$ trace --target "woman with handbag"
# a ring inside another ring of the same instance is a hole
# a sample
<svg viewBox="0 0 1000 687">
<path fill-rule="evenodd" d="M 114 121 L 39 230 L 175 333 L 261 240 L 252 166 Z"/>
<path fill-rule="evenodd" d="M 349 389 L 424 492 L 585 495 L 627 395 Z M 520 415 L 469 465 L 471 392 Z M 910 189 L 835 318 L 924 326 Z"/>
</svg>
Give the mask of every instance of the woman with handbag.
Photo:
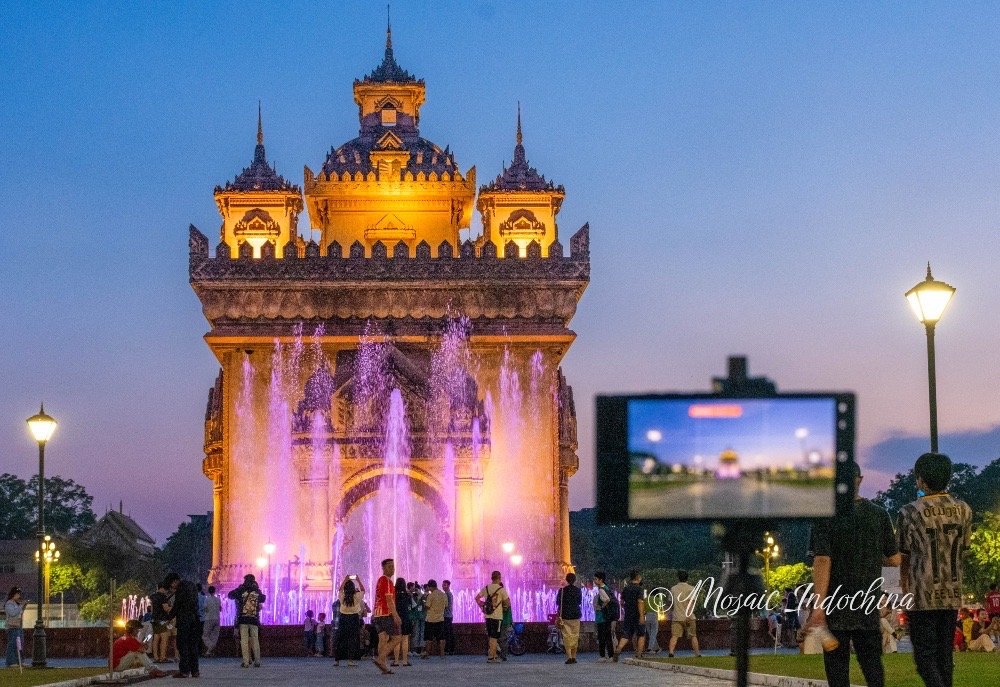
<svg viewBox="0 0 1000 687">
<path fill-rule="evenodd" d="M 558 612 L 556 624 L 561 632 L 567 658 L 565 664 L 575 664 L 579 641 L 581 617 L 582 591 L 576 584 L 576 575 L 569 572 L 566 576 L 566 585 L 560 589 L 557 599 Z"/>
</svg>

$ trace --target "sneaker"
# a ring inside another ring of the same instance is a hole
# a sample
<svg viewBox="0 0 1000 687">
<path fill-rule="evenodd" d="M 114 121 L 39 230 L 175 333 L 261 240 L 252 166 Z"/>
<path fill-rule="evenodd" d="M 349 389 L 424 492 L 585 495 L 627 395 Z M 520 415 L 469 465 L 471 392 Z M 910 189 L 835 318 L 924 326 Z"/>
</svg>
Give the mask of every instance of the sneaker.
<svg viewBox="0 0 1000 687">
<path fill-rule="evenodd" d="M 672 653 L 668 653 L 668 658 L 674 658 L 674 654 Z"/>
<path fill-rule="evenodd" d="M 348 661 L 347 663 L 348 667 L 357 667 L 357 662 L 353 661 Z"/>
<path fill-rule="evenodd" d="M 616 651 L 613 655 L 612 660 L 614 663 L 618 663 L 619 659 L 619 652 Z"/>
<path fill-rule="evenodd" d="M 260 668 L 261 666 L 261 662 L 259 661 L 255 661 L 252 665 L 256 668 Z"/>
<path fill-rule="evenodd" d="M 241 668 L 248 668 L 250 667 L 248 663 L 241 663 Z"/>
<path fill-rule="evenodd" d="M 596 662 L 599 663 L 605 663 L 607 662 L 607 658 L 602 656 L 598 658 Z"/>
</svg>

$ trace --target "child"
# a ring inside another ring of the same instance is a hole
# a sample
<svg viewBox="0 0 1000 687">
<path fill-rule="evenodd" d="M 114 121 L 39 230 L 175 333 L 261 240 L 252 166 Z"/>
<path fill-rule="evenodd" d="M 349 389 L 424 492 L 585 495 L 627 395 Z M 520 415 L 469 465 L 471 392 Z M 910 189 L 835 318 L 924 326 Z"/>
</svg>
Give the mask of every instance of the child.
<svg viewBox="0 0 1000 687">
<path fill-rule="evenodd" d="M 307 656 L 313 656 L 315 652 L 316 636 L 316 624 L 313 618 L 313 610 L 307 610 L 305 614 L 304 629 L 304 640 Z"/>
<path fill-rule="evenodd" d="M 315 631 L 315 651 L 314 655 L 317 657 L 323 657 L 325 654 L 326 628 L 327 630 L 326 618 L 326 614 L 322 612 L 319 613 Z"/>
</svg>

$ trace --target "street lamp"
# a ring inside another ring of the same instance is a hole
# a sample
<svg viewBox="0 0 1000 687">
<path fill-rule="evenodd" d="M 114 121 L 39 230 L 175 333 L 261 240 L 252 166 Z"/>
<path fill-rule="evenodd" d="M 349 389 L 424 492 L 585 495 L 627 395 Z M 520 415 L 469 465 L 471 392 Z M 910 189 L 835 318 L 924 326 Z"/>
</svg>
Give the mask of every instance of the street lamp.
<svg viewBox="0 0 1000 687">
<path fill-rule="evenodd" d="M 38 527 L 39 551 L 44 550 L 45 540 L 44 507 L 44 449 L 47 442 L 55 431 L 57 424 L 55 420 L 44 412 L 43 403 L 39 413 L 31 417 L 27 421 L 31 434 L 38 444 L 39 448 L 39 462 L 37 498 L 38 514 Z M 38 610 L 33 635 L 32 667 L 46 668 L 47 660 L 46 637 L 42 615 L 43 579 L 43 570 L 41 564 L 38 571 L 37 586 Z"/>
<path fill-rule="evenodd" d="M 263 550 L 267 557 L 267 574 L 265 588 L 267 589 L 271 586 L 272 566 L 272 557 L 276 550 L 276 545 L 269 540 L 263 547 Z M 269 589 L 272 599 L 272 621 L 276 613 L 276 601 L 274 590 Z"/>
<path fill-rule="evenodd" d="M 926 278 L 904 294 L 919 321 L 925 325 L 927 339 L 928 379 L 931 451 L 936 453 L 938 449 L 938 439 L 934 337 L 935 327 L 956 290 L 949 284 L 934 280 L 931 271 L 930 263 L 928 262 Z"/>
<path fill-rule="evenodd" d="M 763 558 L 764 564 L 764 583 L 766 588 L 769 583 L 769 579 L 771 559 L 777 559 L 780 554 L 780 548 L 773 536 L 769 533 L 765 533 L 765 545 L 757 554 Z"/>
<path fill-rule="evenodd" d="M 501 549 L 503 553 L 509 555 L 513 552 L 515 548 L 515 544 L 512 542 L 505 542 L 501 545 Z"/>
<path fill-rule="evenodd" d="M 58 563 L 61 553 L 57 549 L 56 543 L 52 539 L 50 535 L 45 535 L 43 541 L 40 551 L 35 551 L 35 556 L 36 564 L 43 566 L 44 572 L 44 578 L 43 593 L 44 603 L 48 604 L 50 596 L 50 584 L 51 564 Z M 44 608 L 41 599 L 39 601 L 39 612 L 44 614 Z"/>
</svg>

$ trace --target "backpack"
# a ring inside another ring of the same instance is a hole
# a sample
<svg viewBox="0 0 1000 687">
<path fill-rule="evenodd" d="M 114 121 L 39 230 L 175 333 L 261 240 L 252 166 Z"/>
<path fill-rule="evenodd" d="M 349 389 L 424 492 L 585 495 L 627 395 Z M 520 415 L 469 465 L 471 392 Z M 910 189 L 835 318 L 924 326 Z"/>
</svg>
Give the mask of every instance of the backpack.
<svg viewBox="0 0 1000 687">
<path fill-rule="evenodd" d="M 251 590 L 244 595 L 243 602 L 240 611 L 240 617 L 257 617 L 260 610 L 260 606 L 258 601 L 259 597 L 259 593 L 255 590 Z"/>
<path fill-rule="evenodd" d="M 491 615 L 495 610 L 495 604 L 492 598 L 499 592 L 502 587 L 502 584 L 494 593 L 488 594 L 484 602 L 483 606 L 483 610 L 486 615 Z M 487 589 L 488 592 L 488 586 Z"/>
<path fill-rule="evenodd" d="M 611 592 L 608 592 L 609 601 L 601 609 L 605 622 L 612 621 L 616 621 L 620 620 L 620 614 L 621 614 L 619 602 L 615 594 Z"/>
</svg>

